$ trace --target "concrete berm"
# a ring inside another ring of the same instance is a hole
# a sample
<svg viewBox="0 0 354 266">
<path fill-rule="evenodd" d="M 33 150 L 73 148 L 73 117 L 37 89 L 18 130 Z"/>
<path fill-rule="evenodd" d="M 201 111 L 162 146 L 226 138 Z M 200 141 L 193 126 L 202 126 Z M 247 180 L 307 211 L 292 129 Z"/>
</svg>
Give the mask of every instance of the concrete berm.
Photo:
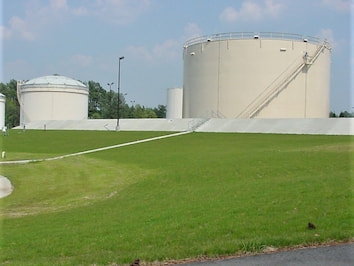
<svg viewBox="0 0 354 266">
<path fill-rule="evenodd" d="M 0 175 L 0 198 L 3 198 L 11 194 L 13 190 L 13 187 L 10 181 L 5 177 Z"/>
</svg>

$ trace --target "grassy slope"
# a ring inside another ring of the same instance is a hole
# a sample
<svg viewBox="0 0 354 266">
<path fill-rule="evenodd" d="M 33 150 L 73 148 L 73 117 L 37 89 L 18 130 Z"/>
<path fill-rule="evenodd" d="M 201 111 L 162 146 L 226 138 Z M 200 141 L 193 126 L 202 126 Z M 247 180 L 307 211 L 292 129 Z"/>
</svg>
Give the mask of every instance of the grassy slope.
<svg viewBox="0 0 354 266">
<path fill-rule="evenodd" d="M 286 246 L 324 242 L 332 240 L 350 239 L 352 235 L 352 176 L 353 163 L 349 156 L 353 153 L 352 136 L 308 136 L 253 134 L 226 134 L 194 133 L 187 135 L 57 161 L 2 167 L 1 174 L 9 177 L 15 186 L 15 192 L 10 196 L 0 200 L 2 220 L 0 251 L 0 262 L 44 264 L 91 264 L 128 263 L 137 257 L 146 261 L 178 259 L 203 255 L 212 256 L 249 251 L 257 252 L 266 246 Z M 92 144 L 92 139 L 96 139 L 95 147 L 109 145 L 150 136 L 155 133 L 120 132 L 118 138 L 116 132 L 88 133 L 64 132 L 60 135 L 48 137 L 41 132 L 30 132 L 35 135 L 40 134 L 45 144 L 48 138 L 60 144 L 57 152 L 78 151 Z M 13 152 L 24 151 L 30 157 L 54 153 L 52 147 L 47 146 L 40 151 L 27 147 L 37 139 L 33 138 L 32 142 L 23 141 Z M 317 225 L 317 229 L 313 231 L 305 229 L 309 220 Z"/>
<path fill-rule="evenodd" d="M 97 148 L 148 138 L 163 135 L 170 134 L 167 132 L 119 132 L 117 138 L 117 132 L 111 131 L 58 131 L 28 130 L 24 133 L 20 130 L 10 130 L 9 136 L 1 136 L 0 141 L 0 146 L 6 153 L 6 160 L 34 159 L 62 155 Z"/>
</svg>

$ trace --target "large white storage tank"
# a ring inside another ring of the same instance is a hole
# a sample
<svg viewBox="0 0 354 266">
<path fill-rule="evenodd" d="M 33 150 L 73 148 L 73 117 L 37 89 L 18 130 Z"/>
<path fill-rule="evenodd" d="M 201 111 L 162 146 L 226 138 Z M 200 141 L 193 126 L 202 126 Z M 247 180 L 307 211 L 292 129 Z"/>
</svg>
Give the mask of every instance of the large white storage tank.
<svg viewBox="0 0 354 266">
<path fill-rule="evenodd" d="M 188 118 L 208 117 L 231 118 L 327 118 L 329 114 L 330 65 L 331 49 L 327 42 L 314 37 L 305 37 L 301 35 L 281 33 L 259 33 L 241 32 L 199 37 L 186 42 L 184 46 L 183 117 Z"/>
<path fill-rule="evenodd" d="M 5 125 L 5 105 L 6 99 L 5 95 L 4 95 L 0 93 L 0 129 L 3 129 Z"/>
<path fill-rule="evenodd" d="M 183 98 L 183 88 L 169 88 L 167 91 L 167 107 L 166 118 L 171 119 L 178 119 L 182 118 Z"/>
<path fill-rule="evenodd" d="M 88 115 L 88 98 L 89 92 L 87 87 L 82 83 L 76 80 L 64 76 L 54 75 L 49 76 L 45 76 L 33 79 L 26 82 L 19 81 L 17 85 L 17 92 L 21 110 L 20 113 L 20 123 L 23 127 L 27 123 L 34 121 L 45 120 L 80 120 L 87 119 Z"/>
</svg>

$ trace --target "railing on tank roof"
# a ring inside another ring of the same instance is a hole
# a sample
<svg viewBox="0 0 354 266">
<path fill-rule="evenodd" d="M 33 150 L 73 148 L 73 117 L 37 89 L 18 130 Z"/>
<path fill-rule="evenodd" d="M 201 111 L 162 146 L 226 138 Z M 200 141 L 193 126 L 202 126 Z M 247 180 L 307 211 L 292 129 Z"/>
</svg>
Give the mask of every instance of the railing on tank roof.
<svg viewBox="0 0 354 266">
<path fill-rule="evenodd" d="M 317 37 L 310 36 L 297 34 L 277 32 L 231 32 L 229 33 L 222 33 L 202 36 L 190 39 L 183 44 L 185 48 L 191 45 L 204 42 L 238 39 L 273 39 L 288 40 L 303 41 L 318 44 L 322 44 L 323 40 Z"/>
</svg>

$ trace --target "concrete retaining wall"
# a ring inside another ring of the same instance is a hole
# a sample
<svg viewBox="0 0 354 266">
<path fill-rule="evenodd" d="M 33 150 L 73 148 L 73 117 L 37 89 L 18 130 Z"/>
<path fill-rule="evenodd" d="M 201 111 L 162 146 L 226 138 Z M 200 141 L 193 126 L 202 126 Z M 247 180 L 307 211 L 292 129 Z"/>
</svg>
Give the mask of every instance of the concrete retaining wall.
<svg viewBox="0 0 354 266">
<path fill-rule="evenodd" d="M 334 119 L 327 118 L 329 119 L 211 119 L 197 129 L 198 132 L 231 132 L 254 133 L 269 133 L 292 134 L 308 134 L 331 135 L 354 135 L 354 119 L 350 118 Z"/>
<path fill-rule="evenodd" d="M 354 135 L 354 118 L 334 118 L 322 119 L 317 119 L 120 119 L 120 130 L 125 131 L 183 131 L 210 132 L 267 133 L 290 134 L 308 134 L 331 135 Z M 26 129 L 69 130 L 116 130 L 117 119 L 92 119 L 94 120 L 40 121 L 36 121 L 26 124 Z M 16 129 L 21 129 L 21 127 L 16 127 Z"/>
<path fill-rule="evenodd" d="M 120 130 L 125 131 L 184 131 L 193 130 L 206 120 L 204 119 L 119 119 L 119 126 Z M 90 120 L 60 120 L 40 121 L 36 121 L 26 124 L 26 129 L 66 130 L 104 130 L 115 131 L 117 124 L 117 119 L 92 119 Z M 22 129 L 22 127 L 16 127 L 16 129 Z"/>
</svg>

